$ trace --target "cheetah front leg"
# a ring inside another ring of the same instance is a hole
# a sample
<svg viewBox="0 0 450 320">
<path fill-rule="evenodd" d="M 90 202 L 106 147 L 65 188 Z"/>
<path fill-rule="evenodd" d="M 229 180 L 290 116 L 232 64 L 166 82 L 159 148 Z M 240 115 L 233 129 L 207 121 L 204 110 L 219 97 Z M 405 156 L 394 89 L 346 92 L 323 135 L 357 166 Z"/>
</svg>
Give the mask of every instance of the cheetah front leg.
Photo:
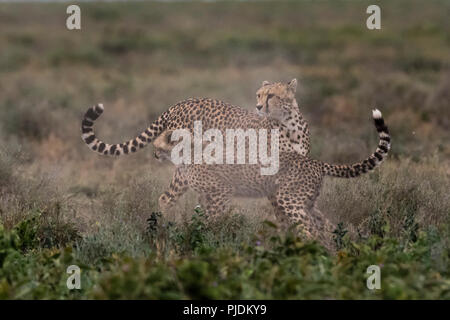
<svg viewBox="0 0 450 320">
<path fill-rule="evenodd" d="M 160 210 L 163 212 L 165 212 L 172 207 L 179 198 L 187 191 L 188 187 L 188 181 L 184 176 L 180 168 L 177 168 L 173 176 L 170 184 L 168 190 L 163 193 L 159 198 L 158 202 Z"/>
</svg>

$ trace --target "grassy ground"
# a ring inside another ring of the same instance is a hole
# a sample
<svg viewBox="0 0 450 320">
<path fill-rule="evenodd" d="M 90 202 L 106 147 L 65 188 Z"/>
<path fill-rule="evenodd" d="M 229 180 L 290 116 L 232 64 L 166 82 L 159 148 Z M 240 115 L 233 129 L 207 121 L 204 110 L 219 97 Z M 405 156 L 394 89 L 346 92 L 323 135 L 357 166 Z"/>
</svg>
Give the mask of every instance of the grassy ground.
<svg viewBox="0 0 450 320">
<path fill-rule="evenodd" d="M 448 22 L 449 3 L 431 0 L 426 7 L 415 1 L 382 2 L 382 30 L 370 31 L 365 26 L 367 1 L 310 2 L 196 3 L 82 4 L 82 31 L 68 31 L 65 27 L 65 5 L 50 4 L 0 4 L 0 206 L 0 298 L 336 298 L 450 298 L 449 262 L 450 206 L 450 129 L 449 95 L 450 89 L 450 28 Z M 370 110 L 375 106 L 382 110 L 394 140 L 391 155 L 378 171 L 350 181 L 328 178 L 319 199 L 319 208 L 343 228 L 334 236 L 341 250 L 333 256 L 316 245 L 278 231 L 270 221 L 275 221 L 267 200 L 237 202 L 233 212 L 208 227 L 201 212 L 194 212 L 197 197 L 192 192 L 184 197 L 174 215 L 148 220 L 157 209 L 157 198 L 167 185 L 173 168 L 152 159 L 151 149 L 120 159 L 100 158 L 88 150 L 80 139 L 80 118 L 87 107 L 103 101 L 107 110 L 98 124 L 99 135 L 107 141 L 118 142 L 135 136 L 163 111 L 179 100 L 194 96 L 214 97 L 251 109 L 255 106 L 254 94 L 262 80 L 287 80 L 296 77 L 300 80 L 299 105 L 311 127 L 313 157 L 329 162 L 353 162 L 363 158 L 374 149 L 377 139 L 370 120 Z M 366 289 L 366 268 L 373 263 L 382 266 L 382 290 L 373 291 Z M 82 291 L 71 291 L 66 288 L 66 268 L 73 263 L 82 268 Z M 371 236 L 349 239 L 346 229 Z"/>
</svg>

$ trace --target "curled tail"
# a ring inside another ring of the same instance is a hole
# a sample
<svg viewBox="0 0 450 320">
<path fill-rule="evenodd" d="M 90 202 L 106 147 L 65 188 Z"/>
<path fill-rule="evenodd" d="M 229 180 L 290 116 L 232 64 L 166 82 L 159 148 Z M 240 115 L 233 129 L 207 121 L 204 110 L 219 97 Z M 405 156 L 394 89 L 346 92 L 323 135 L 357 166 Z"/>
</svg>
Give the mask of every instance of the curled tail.
<svg viewBox="0 0 450 320">
<path fill-rule="evenodd" d="M 89 148 L 94 151 L 101 154 L 118 156 L 125 154 L 131 153 L 143 148 L 161 133 L 165 129 L 166 123 L 164 119 L 164 114 L 134 139 L 118 144 L 109 144 L 102 141 L 97 138 L 94 132 L 93 127 L 95 120 L 103 113 L 104 109 L 103 104 L 98 104 L 88 109 L 84 116 L 81 124 L 82 138 Z"/>
<path fill-rule="evenodd" d="M 372 170 L 380 164 L 386 157 L 390 149 L 390 138 L 389 131 L 384 122 L 381 112 L 376 108 L 373 112 L 374 123 L 379 135 L 379 143 L 376 151 L 363 161 L 349 165 L 339 165 L 324 163 L 323 169 L 325 174 L 330 176 L 348 178 L 355 177 Z"/>
</svg>

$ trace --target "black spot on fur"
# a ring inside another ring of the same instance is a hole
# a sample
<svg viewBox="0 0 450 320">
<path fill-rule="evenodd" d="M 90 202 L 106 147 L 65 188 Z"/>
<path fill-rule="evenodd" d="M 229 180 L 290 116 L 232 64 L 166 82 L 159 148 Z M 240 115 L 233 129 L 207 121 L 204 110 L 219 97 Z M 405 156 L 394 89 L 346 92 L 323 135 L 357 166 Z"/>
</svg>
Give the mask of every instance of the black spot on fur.
<svg viewBox="0 0 450 320">
<path fill-rule="evenodd" d="M 387 153 L 388 152 L 388 148 L 387 147 L 383 145 L 382 145 L 377 146 L 382 150 L 385 152 L 383 153 Z"/>
<path fill-rule="evenodd" d="M 383 159 L 382 155 L 377 152 L 374 153 L 374 154 L 376 158 L 380 161 Z"/>
<path fill-rule="evenodd" d="M 84 139 L 85 143 L 89 144 L 93 142 L 95 139 L 95 135 L 93 134 L 89 136 Z"/>
<path fill-rule="evenodd" d="M 94 123 L 91 121 L 87 119 L 84 119 L 82 122 L 82 126 L 89 127 L 93 126 Z"/>
<path fill-rule="evenodd" d="M 103 111 L 97 104 L 94 108 L 95 110 L 94 111 L 99 115 L 101 115 Z"/>
<path fill-rule="evenodd" d="M 103 142 L 99 145 L 99 152 L 103 152 L 106 146 Z"/>
<path fill-rule="evenodd" d="M 376 127 L 380 127 L 384 126 L 384 119 L 382 118 L 376 118 L 375 120 L 374 118 L 375 125 Z"/>
<path fill-rule="evenodd" d="M 99 114 L 95 112 L 93 108 L 90 108 L 85 114 L 85 119 L 86 117 L 94 121 L 99 117 Z"/>
</svg>

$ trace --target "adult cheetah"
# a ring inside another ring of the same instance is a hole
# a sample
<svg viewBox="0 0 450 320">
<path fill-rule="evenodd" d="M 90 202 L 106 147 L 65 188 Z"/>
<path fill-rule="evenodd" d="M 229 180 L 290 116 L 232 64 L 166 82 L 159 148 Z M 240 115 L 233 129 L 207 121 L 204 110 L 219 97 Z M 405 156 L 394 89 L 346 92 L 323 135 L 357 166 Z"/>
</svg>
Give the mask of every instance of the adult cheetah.
<svg viewBox="0 0 450 320">
<path fill-rule="evenodd" d="M 379 110 L 374 110 L 372 116 L 379 135 L 379 143 L 376 151 L 363 161 L 349 165 L 340 165 L 330 164 L 303 156 L 293 151 L 281 152 L 279 161 L 280 165 L 278 173 L 274 175 L 260 175 L 257 166 L 232 164 L 226 165 L 180 165 L 176 166 L 176 172 L 168 190 L 160 197 L 160 205 L 163 210 L 173 202 L 169 200 L 178 198 L 178 193 L 183 192 L 189 187 L 198 192 L 201 197 L 201 203 L 208 214 L 217 214 L 227 210 L 231 197 L 267 197 L 275 209 L 277 219 L 285 226 L 297 224 L 307 237 L 317 239 L 328 248 L 334 247 L 330 241 L 331 232 L 335 230 L 335 226 L 314 206 L 320 191 L 324 175 L 345 178 L 353 178 L 374 169 L 384 160 L 390 149 L 390 137 L 388 129 Z M 161 160 L 170 160 L 172 150 L 176 143 L 171 141 L 172 131 L 166 130 L 154 142 L 156 157 Z"/>
<path fill-rule="evenodd" d="M 261 114 L 263 107 L 266 111 L 274 109 L 274 117 L 262 117 L 256 113 L 222 101 L 208 98 L 191 98 L 177 103 L 164 112 L 147 128 L 135 138 L 125 142 L 116 144 L 108 144 L 98 139 L 95 134 L 93 128 L 94 123 L 103 112 L 104 108 L 102 104 L 98 104 L 88 109 L 83 118 L 81 127 L 82 138 L 90 149 L 103 155 L 118 156 L 135 152 L 144 147 L 151 142 L 165 130 L 188 129 L 193 133 L 194 121 L 202 121 L 203 130 L 216 129 L 223 131 L 227 129 L 268 129 L 280 129 L 280 151 L 294 151 L 302 155 L 308 156 L 310 149 L 310 141 L 308 125 L 300 111 L 295 96 L 297 85 L 297 80 L 293 79 L 287 83 L 275 83 L 271 84 L 267 81 L 263 82 L 262 86 L 257 92 L 257 112 Z"/>
<path fill-rule="evenodd" d="M 265 129 L 269 132 L 267 143 L 270 147 L 272 137 L 269 130 L 279 129 L 279 152 L 294 152 L 305 156 L 309 155 L 310 147 L 310 138 L 308 125 L 300 111 L 295 96 L 297 85 L 297 80 L 293 79 L 286 83 L 277 82 L 271 83 L 264 81 L 256 93 L 257 103 L 255 113 L 221 101 L 206 98 L 194 99 L 194 98 L 179 102 L 171 107 L 160 116 L 146 129 L 137 137 L 126 142 L 118 144 L 108 144 L 98 139 L 93 130 L 94 123 L 103 112 L 103 106 L 98 104 L 88 109 L 83 118 L 81 127 L 82 133 L 82 138 L 91 150 L 104 155 L 118 156 L 135 152 L 141 149 L 154 140 L 164 131 L 172 131 L 176 129 L 188 129 L 193 134 L 195 121 L 202 121 L 203 130 L 218 129 L 225 135 L 227 129 L 240 129 L 244 130 L 253 129 Z M 173 176 L 171 184 L 172 188 L 161 196 L 159 202 L 162 207 L 167 207 L 181 196 L 186 189 L 181 182 L 177 170 Z M 209 195 L 214 198 L 220 196 L 219 190 Z M 258 163 L 254 168 L 260 168 L 262 163 Z M 234 168 L 239 170 L 239 166 Z"/>
</svg>

